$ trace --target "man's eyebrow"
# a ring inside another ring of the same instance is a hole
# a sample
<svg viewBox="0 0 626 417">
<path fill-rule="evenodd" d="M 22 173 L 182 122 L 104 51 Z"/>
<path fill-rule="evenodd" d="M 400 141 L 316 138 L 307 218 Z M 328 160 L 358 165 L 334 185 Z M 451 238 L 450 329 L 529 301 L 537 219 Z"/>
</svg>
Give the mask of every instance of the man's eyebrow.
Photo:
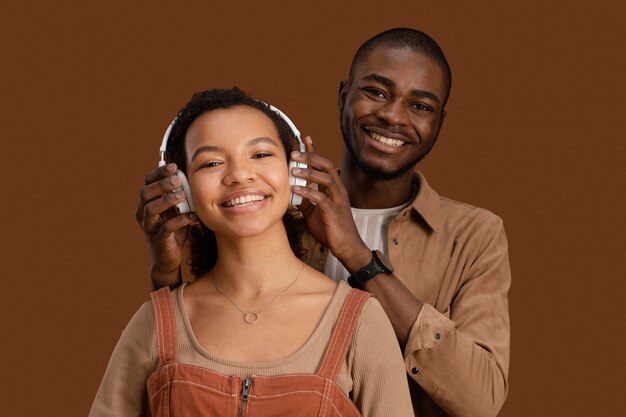
<svg viewBox="0 0 626 417">
<path fill-rule="evenodd" d="M 195 150 L 191 158 L 192 163 L 196 159 L 199 154 L 206 152 L 219 152 L 223 149 L 221 147 L 212 145 L 205 145 L 207 146 L 202 146 Z M 247 147 L 253 146 L 259 143 L 266 143 L 278 147 L 278 145 L 272 138 L 268 137 L 258 137 L 249 140 L 246 144 Z"/>
<path fill-rule="evenodd" d="M 424 90 L 414 89 L 416 90 L 412 90 L 411 95 L 416 97 L 427 98 L 431 99 L 437 102 L 437 103 L 441 103 L 441 100 L 434 94 L 430 92 Z"/>
<path fill-rule="evenodd" d="M 377 82 L 390 89 L 395 87 L 395 83 L 390 79 L 381 75 L 376 73 L 372 73 L 364 77 L 363 80 L 369 81 L 373 81 Z"/>
<path fill-rule="evenodd" d="M 374 81 L 379 83 L 389 89 L 393 89 L 397 85 L 395 85 L 394 81 L 386 77 L 376 73 L 372 73 L 364 77 L 363 80 L 370 81 Z M 436 95 L 430 92 L 423 90 L 417 89 L 411 90 L 411 95 L 415 97 L 428 98 L 440 103 L 442 101 Z"/>
</svg>

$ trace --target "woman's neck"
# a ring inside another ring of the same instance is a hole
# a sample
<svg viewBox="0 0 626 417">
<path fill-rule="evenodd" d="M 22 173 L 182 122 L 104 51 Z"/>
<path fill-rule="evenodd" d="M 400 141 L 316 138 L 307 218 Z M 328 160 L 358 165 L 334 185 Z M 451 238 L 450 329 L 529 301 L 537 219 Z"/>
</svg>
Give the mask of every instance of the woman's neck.
<svg viewBox="0 0 626 417">
<path fill-rule="evenodd" d="M 218 259 L 216 265 L 209 273 L 209 279 L 213 280 L 221 288 L 231 293 L 235 292 L 252 294 L 259 294 L 289 285 L 302 269 L 303 263 L 293 254 L 283 225 L 280 222 L 279 227 L 275 227 L 258 236 L 242 238 L 233 238 L 217 235 Z"/>
</svg>

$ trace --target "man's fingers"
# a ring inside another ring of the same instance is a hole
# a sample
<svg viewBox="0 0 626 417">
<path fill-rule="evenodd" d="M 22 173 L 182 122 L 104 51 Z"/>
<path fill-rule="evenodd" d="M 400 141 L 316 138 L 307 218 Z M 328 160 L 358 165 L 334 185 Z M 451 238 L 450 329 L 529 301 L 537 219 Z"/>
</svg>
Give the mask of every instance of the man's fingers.
<svg viewBox="0 0 626 417">
<path fill-rule="evenodd" d="M 315 204 L 312 202 L 307 198 L 303 198 L 301 203 L 298 207 L 298 208 L 302 214 L 302 215 L 305 219 L 309 217 L 313 212 L 315 208 Z M 302 187 L 298 186 L 301 189 L 306 187 Z"/>
<path fill-rule="evenodd" d="M 303 202 L 307 199 L 310 206 L 305 204 L 301 205 L 300 209 L 304 217 L 308 217 L 312 212 L 311 207 L 314 209 L 313 205 L 319 206 L 321 208 L 327 206 L 329 202 L 328 196 L 322 192 L 309 187 L 294 186 L 293 189 L 295 193 L 303 197 Z"/>
<path fill-rule="evenodd" d="M 309 168 L 292 168 L 292 174 L 307 181 L 307 184 L 317 184 L 319 187 L 319 191 L 326 192 L 329 197 L 334 200 L 348 196 L 339 177 L 335 172 L 329 173 Z"/>
<path fill-rule="evenodd" d="M 314 183 L 318 185 L 324 187 L 331 187 L 335 182 L 333 178 L 327 173 L 308 168 L 292 168 L 292 174 L 307 181 L 307 183 Z"/>
<path fill-rule="evenodd" d="M 177 170 L 176 164 L 172 163 L 168 163 L 167 165 L 161 166 L 154 170 L 149 172 L 145 177 L 144 184 L 147 185 L 155 182 L 162 179 L 169 177 L 174 174 Z"/>
<path fill-rule="evenodd" d="M 163 218 L 166 212 L 176 206 L 180 202 L 184 200 L 184 191 L 179 191 L 175 193 L 168 193 L 157 199 L 155 199 L 145 204 L 143 214 L 142 228 L 148 233 L 153 233 L 155 228 L 161 223 L 163 222 Z"/>
<path fill-rule="evenodd" d="M 185 196 L 184 192 L 182 190 L 174 193 L 170 193 L 166 194 L 162 197 L 154 200 L 146 204 L 144 211 L 145 215 L 150 216 L 160 215 L 180 202 L 184 200 Z"/>
<path fill-rule="evenodd" d="M 171 176 L 149 184 L 141 188 L 140 193 L 140 200 L 144 205 L 151 201 L 156 199 L 177 189 L 181 187 L 181 181 L 179 177 L 175 176 Z"/>
<path fill-rule="evenodd" d="M 309 153 L 315 153 L 315 149 L 312 138 L 310 136 L 306 136 L 304 139 L 304 143 L 306 151 Z"/>
<path fill-rule="evenodd" d="M 292 174 L 297 177 L 305 179 L 309 183 L 319 184 L 321 189 L 326 187 L 332 196 L 347 195 L 343 186 L 335 165 L 329 160 L 315 153 L 305 152 L 307 153 L 294 152 L 291 157 L 298 162 L 303 162 L 307 164 L 307 168 L 301 169 L 296 168 L 292 170 Z"/>
<path fill-rule="evenodd" d="M 172 234 L 181 229 L 185 227 L 198 221 L 194 215 L 185 214 L 181 214 L 171 218 L 164 222 L 159 233 L 166 234 Z"/>
<path fill-rule="evenodd" d="M 145 204 L 165 193 L 165 191 L 158 194 L 158 188 L 151 185 L 156 182 L 172 176 L 177 170 L 176 164 L 171 163 L 159 167 L 147 174 L 144 179 L 144 187 L 140 190 L 139 197 L 135 213 L 136 221 L 143 226 L 144 222 L 144 212 Z"/>
<path fill-rule="evenodd" d="M 149 203 L 160 198 L 164 195 L 169 194 L 174 190 L 181 187 L 181 180 L 176 176 L 169 176 L 169 177 L 162 179 L 156 181 L 143 186 L 139 193 L 139 198 L 135 214 L 136 219 L 139 223 L 143 223 L 143 216 L 145 213 L 145 206 Z"/>
<path fill-rule="evenodd" d="M 291 158 L 296 161 L 305 163 L 310 167 L 315 169 L 329 173 L 336 173 L 336 168 L 334 164 L 328 159 L 323 157 L 316 153 L 312 152 L 299 152 L 295 151 L 291 153 Z"/>
</svg>

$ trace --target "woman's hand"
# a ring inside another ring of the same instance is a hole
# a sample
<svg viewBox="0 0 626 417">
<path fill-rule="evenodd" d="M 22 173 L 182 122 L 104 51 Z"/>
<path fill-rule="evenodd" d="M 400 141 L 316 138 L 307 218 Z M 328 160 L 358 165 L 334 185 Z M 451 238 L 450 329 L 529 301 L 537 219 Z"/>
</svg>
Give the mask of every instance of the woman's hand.
<svg viewBox="0 0 626 417">
<path fill-rule="evenodd" d="M 193 214 L 175 214 L 174 206 L 184 199 L 182 190 L 172 193 L 181 186 L 180 179 L 174 175 L 177 169 L 175 164 L 170 163 L 148 173 L 145 178 L 145 185 L 141 188 L 135 216 L 143 231 L 149 246 L 151 257 L 151 279 L 154 289 L 166 286 L 175 287 L 181 283 L 180 267 L 182 262 L 182 252 L 184 240 L 186 236 L 186 226 L 197 222 L 197 216 Z"/>
<path fill-rule="evenodd" d="M 292 174 L 297 177 L 305 179 L 308 185 L 315 184 L 317 189 L 309 186 L 305 187 L 294 187 L 294 192 L 303 197 L 300 209 L 303 214 L 309 231 L 316 240 L 327 247 L 344 266 L 351 273 L 369 262 L 371 257 L 371 252 L 362 240 L 355 225 L 351 210 L 347 191 L 341 180 L 334 164 L 329 160 L 316 153 L 311 137 L 307 136 L 304 140 L 307 153 L 293 152 L 291 156 L 294 160 L 308 164 L 306 169 L 293 169 Z"/>
</svg>

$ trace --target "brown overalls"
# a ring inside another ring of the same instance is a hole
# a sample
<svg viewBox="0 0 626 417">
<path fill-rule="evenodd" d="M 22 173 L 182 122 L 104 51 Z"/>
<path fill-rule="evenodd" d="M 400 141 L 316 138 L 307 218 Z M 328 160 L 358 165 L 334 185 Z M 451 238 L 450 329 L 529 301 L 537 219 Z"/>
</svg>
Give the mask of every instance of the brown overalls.
<svg viewBox="0 0 626 417">
<path fill-rule="evenodd" d="M 158 349 L 161 366 L 149 378 L 147 384 L 149 417 L 202 417 L 206 416 L 251 417 L 314 417 L 360 417 L 360 413 L 356 407 L 337 385 L 335 381 L 346 356 L 361 309 L 370 294 L 357 290 L 351 290 L 345 301 L 332 333 L 330 340 L 316 374 L 297 374 L 244 378 L 236 376 L 226 376 L 206 368 L 177 363 L 178 344 L 173 300 L 169 289 L 165 287 L 151 294 L 155 316 Z"/>
</svg>

